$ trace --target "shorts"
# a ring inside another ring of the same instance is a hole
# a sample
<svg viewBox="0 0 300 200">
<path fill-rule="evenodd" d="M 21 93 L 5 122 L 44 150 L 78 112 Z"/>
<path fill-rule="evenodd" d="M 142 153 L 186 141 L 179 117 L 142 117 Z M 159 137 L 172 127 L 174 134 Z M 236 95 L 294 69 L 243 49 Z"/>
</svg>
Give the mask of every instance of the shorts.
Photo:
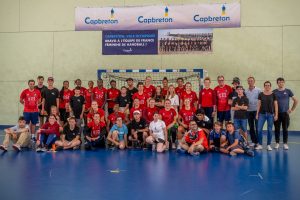
<svg viewBox="0 0 300 200">
<path fill-rule="evenodd" d="M 217 120 L 222 123 L 225 121 L 230 121 L 231 117 L 231 113 L 229 109 L 228 111 L 218 111 L 217 114 Z"/>
<path fill-rule="evenodd" d="M 248 131 L 247 130 L 247 119 L 234 119 L 234 126 L 236 130 L 240 129 L 244 132 Z"/>
<path fill-rule="evenodd" d="M 31 122 L 34 126 L 35 125 L 38 123 L 39 119 L 39 112 L 24 112 L 23 115 L 25 119 L 27 125 L 28 124 Z"/>
</svg>

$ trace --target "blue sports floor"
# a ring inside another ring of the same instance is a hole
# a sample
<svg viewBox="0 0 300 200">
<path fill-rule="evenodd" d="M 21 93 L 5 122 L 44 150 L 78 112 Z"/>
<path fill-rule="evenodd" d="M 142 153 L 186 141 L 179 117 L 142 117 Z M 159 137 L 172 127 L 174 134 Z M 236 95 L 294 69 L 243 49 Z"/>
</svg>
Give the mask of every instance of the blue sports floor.
<svg viewBox="0 0 300 200">
<path fill-rule="evenodd" d="M 80 151 L 70 151 L 51 153 L 37 153 L 33 151 L 24 151 L 17 154 L 11 150 L 6 153 L 0 153 L 0 200 L 13 200 L 17 199 L 28 200 L 69 200 L 82 199 L 86 200 L 123 199 L 140 200 L 149 199 L 164 200 L 180 199 L 184 200 L 207 199 L 220 199 L 224 200 L 231 199 L 262 199 L 266 200 L 273 199 L 286 199 L 300 200 L 300 134 L 294 134 L 289 137 L 290 145 L 290 150 L 286 151 L 282 149 L 269 152 L 265 150 L 256 153 L 256 157 L 239 156 L 233 157 L 215 153 L 210 153 L 195 157 L 178 154 L 174 152 L 159 154 L 150 151 L 136 150 L 121 151 L 117 150 L 99 150 L 94 152 Z M 0 140 L 4 140 L 2 134 Z"/>
</svg>

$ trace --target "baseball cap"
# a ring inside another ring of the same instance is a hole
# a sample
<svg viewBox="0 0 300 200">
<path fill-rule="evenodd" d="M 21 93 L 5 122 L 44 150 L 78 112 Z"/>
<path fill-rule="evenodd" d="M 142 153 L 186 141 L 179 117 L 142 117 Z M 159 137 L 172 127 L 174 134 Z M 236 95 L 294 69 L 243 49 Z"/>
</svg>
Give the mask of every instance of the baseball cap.
<svg viewBox="0 0 300 200">
<path fill-rule="evenodd" d="M 138 110 L 136 110 L 132 113 L 135 114 L 140 114 L 142 113 Z"/>
</svg>

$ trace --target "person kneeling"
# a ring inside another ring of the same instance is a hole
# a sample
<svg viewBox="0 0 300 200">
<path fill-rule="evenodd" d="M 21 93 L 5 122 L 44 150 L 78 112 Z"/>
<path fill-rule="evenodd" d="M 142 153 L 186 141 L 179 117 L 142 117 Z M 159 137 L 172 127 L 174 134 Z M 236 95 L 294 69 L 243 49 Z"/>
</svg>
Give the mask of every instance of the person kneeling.
<svg viewBox="0 0 300 200">
<path fill-rule="evenodd" d="M 26 123 L 25 119 L 22 115 L 20 118 L 19 116 L 18 124 L 15 126 L 4 130 L 5 134 L 5 137 L 1 146 L 0 144 L 0 149 L 4 151 L 7 151 L 10 140 L 13 142 L 13 146 L 14 150 L 19 151 L 21 151 L 21 147 L 29 147 L 30 145 L 30 139 L 31 137 L 29 131 L 29 127 Z"/>
<path fill-rule="evenodd" d="M 235 156 L 238 154 L 244 154 L 244 153 L 252 157 L 254 156 L 254 152 L 245 144 L 245 142 L 244 138 L 240 135 L 238 130 L 235 130 L 233 122 L 227 122 L 226 127 L 226 136 L 227 144 L 221 147 L 220 151 L 224 153 L 230 154 L 231 156 Z"/>
<path fill-rule="evenodd" d="M 106 131 L 105 124 L 100 121 L 100 114 L 96 113 L 93 118 L 94 120 L 88 124 L 88 129 L 85 134 L 85 149 L 88 150 L 94 150 L 98 147 L 104 147 L 105 145 L 105 133 Z"/>
<path fill-rule="evenodd" d="M 181 140 L 180 145 L 180 149 L 177 150 L 181 152 L 186 152 L 192 155 L 198 155 L 202 152 L 206 152 L 208 149 L 208 141 L 203 130 L 202 129 L 198 129 L 198 127 L 195 121 L 193 119 L 189 124 L 189 128 L 190 130 L 186 133 L 184 138 Z"/>
<path fill-rule="evenodd" d="M 122 117 L 120 116 L 118 116 L 116 120 L 116 124 L 113 125 L 109 132 L 107 139 L 108 144 L 117 147 L 122 150 L 126 148 L 127 146 L 127 140 L 128 130 L 125 124 L 123 124 Z"/>
<path fill-rule="evenodd" d="M 48 122 L 47 122 L 37 131 L 38 139 L 36 144 L 37 146 L 36 152 L 42 152 L 50 150 L 51 145 L 55 143 L 56 139 L 59 138 L 60 134 L 59 130 L 60 128 L 60 126 L 56 120 L 56 119 L 55 115 L 51 114 L 49 117 Z"/>
<path fill-rule="evenodd" d="M 150 132 L 150 136 L 147 137 L 146 140 L 147 143 L 152 145 L 152 150 L 155 151 L 155 148 L 158 153 L 163 152 L 167 149 L 168 145 L 167 137 L 168 135 L 166 127 L 165 122 L 159 119 L 159 113 L 157 112 L 155 112 L 153 118 L 154 119 L 150 124 L 149 128 Z"/>
<path fill-rule="evenodd" d="M 71 117 L 68 119 L 68 123 L 64 126 L 63 133 L 61 136 L 61 140 L 56 141 L 55 143 L 57 147 L 56 146 L 56 150 L 77 149 L 81 148 L 80 147 L 81 142 L 80 137 L 80 129 L 77 125 L 76 127 L 76 119 L 75 117 Z"/>
</svg>

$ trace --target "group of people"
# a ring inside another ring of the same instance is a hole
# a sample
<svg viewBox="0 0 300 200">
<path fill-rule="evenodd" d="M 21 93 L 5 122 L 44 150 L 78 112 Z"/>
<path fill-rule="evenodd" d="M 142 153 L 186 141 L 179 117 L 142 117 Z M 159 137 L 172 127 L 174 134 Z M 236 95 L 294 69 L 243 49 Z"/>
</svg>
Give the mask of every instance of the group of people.
<svg viewBox="0 0 300 200">
<path fill-rule="evenodd" d="M 153 151 L 162 152 L 173 149 L 179 152 L 194 155 L 198 155 L 202 152 L 214 151 L 232 155 L 243 154 L 254 156 L 253 147 L 257 150 L 263 150 L 263 127 L 266 121 L 268 130 L 267 139 L 267 150 L 271 151 L 272 131 L 273 123 L 275 127 L 275 148 L 279 149 L 280 133 L 281 126 L 283 134 L 283 148 L 287 150 L 289 118 L 289 114 L 295 110 L 298 102 L 293 93 L 290 89 L 285 88 L 285 82 L 283 78 L 277 78 L 278 89 L 272 90 L 270 81 L 265 81 L 263 91 L 255 86 L 255 77 L 248 77 L 248 89 L 241 86 L 239 77 L 233 78 L 232 87 L 225 84 L 224 76 L 217 76 L 218 86 L 211 88 L 211 78 L 205 77 L 201 91 L 193 91 L 190 81 L 185 83 L 183 78 L 178 78 L 176 86 L 168 83 L 168 78 L 163 78 L 161 86 L 153 86 L 151 77 L 147 76 L 143 82 L 138 82 L 135 88 L 133 78 L 126 79 L 126 86 L 118 88 L 115 80 L 111 80 L 109 89 L 104 88 L 102 79 L 97 80 L 96 88 L 93 81 L 88 81 L 88 88 L 84 88 L 81 84 L 81 80 L 77 79 L 73 91 L 69 87 L 69 81 L 64 81 L 61 91 L 54 87 L 54 77 L 48 77 L 46 87 L 44 83 L 44 76 L 38 76 L 36 85 L 34 80 L 29 80 L 27 89 L 23 90 L 20 96 L 20 103 L 24 105 L 24 111 L 23 116 L 19 117 L 18 124 L 11 128 L 5 129 L 5 137 L 0 149 L 7 152 L 10 141 L 13 140 L 13 149 L 20 152 L 24 146 L 35 148 L 37 152 L 52 150 L 80 149 L 82 142 L 86 150 L 93 150 L 97 148 L 117 148 L 121 149 L 132 148 L 152 149 Z M 248 137 L 247 124 L 249 124 L 251 143 Z M 293 106 L 289 105 L 290 97 L 293 101 Z M 39 127 L 36 131 L 36 126 L 39 122 Z"/>
</svg>

